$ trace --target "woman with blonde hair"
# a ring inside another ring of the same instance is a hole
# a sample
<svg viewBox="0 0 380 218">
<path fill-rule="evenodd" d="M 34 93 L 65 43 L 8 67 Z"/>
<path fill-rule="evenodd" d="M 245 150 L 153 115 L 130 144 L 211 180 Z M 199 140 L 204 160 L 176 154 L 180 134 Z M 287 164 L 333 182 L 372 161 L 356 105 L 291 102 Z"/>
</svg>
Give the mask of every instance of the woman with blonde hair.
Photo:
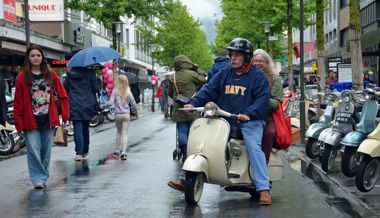
<svg viewBox="0 0 380 218">
<path fill-rule="evenodd" d="M 127 160 L 127 154 L 126 152 L 128 144 L 128 128 L 130 120 L 130 111 L 137 119 L 137 105 L 129 87 L 129 83 L 126 75 L 124 74 L 117 75 L 116 86 L 113 90 L 109 100 L 107 104 L 101 105 L 101 109 L 108 107 L 115 104 L 115 112 L 116 118 L 115 120 L 117 129 L 116 142 L 116 147 L 113 153 L 114 156 L 117 157 L 120 155 L 121 160 Z"/>
<path fill-rule="evenodd" d="M 262 49 L 256 49 L 253 54 L 252 63 L 263 70 L 269 81 L 270 91 L 269 114 L 268 112 L 267 122 L 264 130 L 262 142 L 262 149 L 265 154 L 267 163 L 268 165 L 270 155 L 274 142 L 276 130 L 276 127 L 272 117 L 272 113 L 276 111 L 279 107 L 279 101 L 281 104 L 283 99 L 282 96 L 282 88 L 281 79 L 275 72 L 275 67 L 274 63 L 272 59 L 268 53 Z"/>
</svg>

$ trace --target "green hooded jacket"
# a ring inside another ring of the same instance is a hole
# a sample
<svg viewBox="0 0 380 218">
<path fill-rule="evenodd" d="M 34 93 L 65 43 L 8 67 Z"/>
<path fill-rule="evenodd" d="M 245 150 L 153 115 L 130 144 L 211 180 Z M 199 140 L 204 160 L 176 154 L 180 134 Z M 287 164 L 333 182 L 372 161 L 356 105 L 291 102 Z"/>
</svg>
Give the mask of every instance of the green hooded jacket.
<svg viewBox="0 0 380 218">
<path fill-rule="evenodd" d="M 198 116 L 198 113 L 189 113 L 182 111 L 178 111 L 179 105 L 174 101 L 178 93 L 189 98 L 193 96 L 196 92 L 198 88 L 206 82 L 206 79 L 201 75 L 196 72 L 196 66 L 187 56 L 183 55 L 179 55 L 174 58 L 175 69 L 175 73 L 169 77 L 169 87 L 168 92 L 169 96 L 173 99 L 173 121 L 177 122 L 188 121 L 192 120 Z M 176 81 L 174 83 L 174 76 Z M 178 92 L 176 91 L 178 87 Z"/>
</svg>

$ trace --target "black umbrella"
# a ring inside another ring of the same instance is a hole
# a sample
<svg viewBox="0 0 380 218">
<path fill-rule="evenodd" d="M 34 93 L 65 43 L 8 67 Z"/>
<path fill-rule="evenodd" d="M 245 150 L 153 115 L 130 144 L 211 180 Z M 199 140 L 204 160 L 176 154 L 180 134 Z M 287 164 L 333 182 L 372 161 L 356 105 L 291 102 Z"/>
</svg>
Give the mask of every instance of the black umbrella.
<svg viewBox="0 0 380 218">
<path fill-rule="evenodd" d="M 127 76 L 129 82 L 129 86 L 130 85 L 138 84 L 138 76 L 132 73 L 123 71 L 122 69 L 120 72 L 120 74 L 123 74 Z"/>
</svg>

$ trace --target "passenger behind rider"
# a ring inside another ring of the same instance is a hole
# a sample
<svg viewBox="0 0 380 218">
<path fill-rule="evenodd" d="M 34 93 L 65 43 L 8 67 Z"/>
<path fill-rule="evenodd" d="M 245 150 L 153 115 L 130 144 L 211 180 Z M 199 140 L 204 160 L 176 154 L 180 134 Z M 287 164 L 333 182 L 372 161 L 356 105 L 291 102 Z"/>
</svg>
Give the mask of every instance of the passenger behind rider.
<svg viewBox="0 0 380 218">
<path fill-rule="evenodd" d="M 227 119 L 230 125 L 241 128 L 243 135 L 245 145 L 246 144 L 256 189 L 260 195 L 260 205 L 272 205 L 271 197 L 269 193 L 270 188 L 268 172 L 264 153 L 261 148 L 263 132 L 266 123 L 265 119 L 269 102 L 269 85 L 268 80 L 262 70 L 250 64 L 253 54 L 253 46 L 248 40 L 241 38 L 237 38 L 231 41 L 227 49 L 232 62 L 231 66 L 225 68 L 219 73 L 214 76 L 208 84 L 204 85 L 200 91 L 195 96 L 190 99 L 189 103 L 183 106 L 190 111 L 194 107 L 202 106 L 211 101 L 216 103 L 221 109 L 238 115 L 238 120 L 231 119 Z M 167 184 L 173 188 L 184 192 L 183 181 L 171 181 Z"/>
<path fill-rule="evenodd" d="M 276 111 L 280 107 L 278 102 L 282 103 L 283 98 L 282 97 L 282 86 L 280 77 L 278 75 L 274 74 L 275 70 L 275 66 L 273 60 L 267 52 L 262 49 L 258 49 L 254 51 L 253 56 L 252 63 L 263 70 L 269 81 L 270 92 L 269 111 L 267 118 L 267 122 L 264 130 L 262 144 L 262 150 L 264 151 L 266 159 L 266 163 L 268 164 L 273 145 L 275 137 L 276 130 L 276 126 L 274 122 L 272 117 L 272 113 Z"/>
</svg>

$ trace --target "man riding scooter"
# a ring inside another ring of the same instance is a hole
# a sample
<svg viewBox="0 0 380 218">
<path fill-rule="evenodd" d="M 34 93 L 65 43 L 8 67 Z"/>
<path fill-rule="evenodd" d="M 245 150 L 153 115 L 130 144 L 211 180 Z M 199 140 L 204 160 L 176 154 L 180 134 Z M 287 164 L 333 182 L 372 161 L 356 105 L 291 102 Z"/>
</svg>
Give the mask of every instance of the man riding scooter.
<svg viewBox="0 0 380 218">
<path fill-rule="evenodd" d="M 256 189 L 260 195 L 260 205 L 271 205 L 272 201 L 269 192 L 270 188 L 268 172 L 266 164 L 265 156 L 261 148 L 261 144 L 266 115 L 269 102 L 269 83 L 263 71 L 256 67 L 250 64 L 253 53 L 253 46 L 248 40 L 241 38 L 237 38 L 231 41 L 227 49 L 232 62 L 231 66 L 225 68 L 219 73 L 213 77 L 211 81 L 202 88 L 195 96 L 190 99 L 189 104 L 184 105 L 184 109 L 192 112 L 192 108 L 202 106 L 209 102 L 214 102 L 223 110 L 231 113 L 238 114 L 237 119 L 226 118 L 230 125 L 241 129 L 246 147 L 248 151 L 251 169 L 253 176 Z M 184 191 L 183 181 L 171 181 L 167 184 L 176 190 Z"/>
</svg>

